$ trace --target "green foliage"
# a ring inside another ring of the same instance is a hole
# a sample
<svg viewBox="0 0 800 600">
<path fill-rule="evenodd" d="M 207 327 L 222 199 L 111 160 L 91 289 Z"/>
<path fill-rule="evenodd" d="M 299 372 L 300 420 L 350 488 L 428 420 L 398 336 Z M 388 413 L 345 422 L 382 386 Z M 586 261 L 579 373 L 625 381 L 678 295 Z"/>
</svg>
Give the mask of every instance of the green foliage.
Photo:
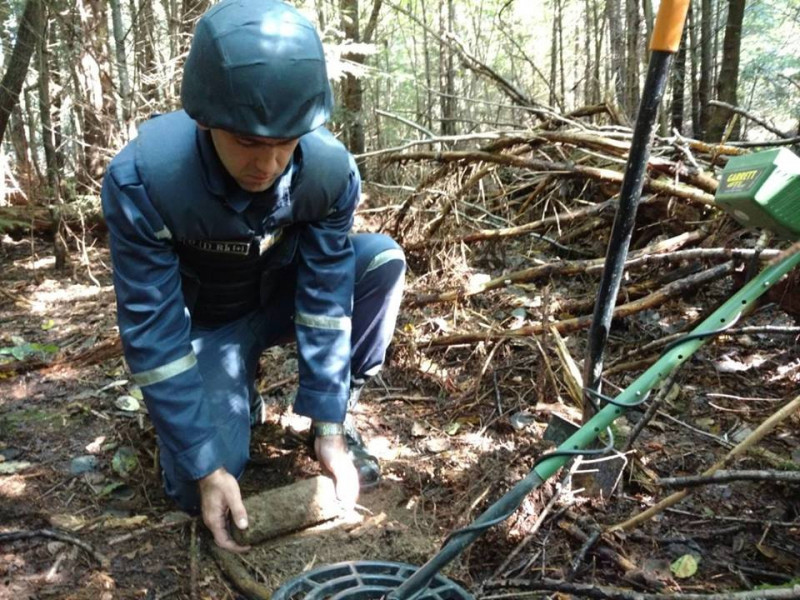
<svg viewBox="0 0 800 600">
<path fill-rule="evenodd" d="M 59 347 L 54 344 L 50 344 L 30 343 L 26 342 L 21 338 L 16 336 L 12 336 L 12 340 L 13 346 L 4 347 L 0 348 L 0 355 L 10 356 L 17 360 L 23 360 L 30 357 L 36 357 L 45 359 L 59 351 Z"/>
<path fill-rule="evenodd" d="M 776 585 L 768 584 L 763 584 L 755 587 L 754 590 L 784 589 L 792 588 L 792 587 L 800 585 L 800 578 L 795 578 L 785 583 Z"/>
<path fill-rule="evenodd" d="M 63 414 L 57 411 L 51 411 L 29 408 L 15 411 L 6 415 L 0 419 L 0 439 L 8 436 L 21 426 L 32 425 L 40 426 L 44 424 L 62 420 Z"/>
<path fill-rule="evenodd" d="M 23 228 L 28 226 L 28 224 L 24 222 L 10 219 L 5 219 L 0 216 L 0 235 L 14 229 Z"/>
<path fill-rule="evenodd" d="M 130 447 L 121 447 L 116 452 L 112 460 L 112 469 L 123 478 L 129 476 L 138 467 L 138 460 L 134 449 Z"/>
<path fill-rule="evenodd" d="M 756 3 L 748 3 L 743 26 L 742 48 L 740 72 L 739 101 L 741 106 L 773 121 L 779 128 L 789 132 L 794 130 L 800 117 L 800 46 L 796 43 L 800 34 L 800 13 L 797 1 L 763 0 Z"/>
</svg>

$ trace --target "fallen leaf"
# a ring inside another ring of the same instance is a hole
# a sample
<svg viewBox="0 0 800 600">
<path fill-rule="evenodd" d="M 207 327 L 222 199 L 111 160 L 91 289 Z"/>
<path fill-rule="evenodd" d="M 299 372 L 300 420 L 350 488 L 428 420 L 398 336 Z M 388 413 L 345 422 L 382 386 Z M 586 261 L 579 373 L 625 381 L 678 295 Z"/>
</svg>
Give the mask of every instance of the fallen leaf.
<svg viewBox="0 0 800 600">
<path fill-rule="evenodd" d="M 124 483 L 119 481 L 115 481 L 107 484 L 96 494 L 100 497 L 109 496 L 113 491 L 122 486 L 125 485 Z"/>
<path fill-rule="evenodd" d="M 149 519 L 146 515 L 137 515 L 129 517 L 111 517 L 104 520 L 103 527 L 109 529 L 118 528 L 129 529 L 141 526 Z"/>
<path fill-rule="evenodd" d="M 691 554 L 685 554 L 674 561 L 670 566 L 670 570 L 676 578 L 688 578 L 694 575 L 697 571 L 698 567 L 697 558 Z"/>
<path fill-rule="evenodd" d="M 444 429 L 444 432 L 451 436 L 456 434 L 460 428 L 460 423 L 457 421 L 449 423 Z"/>
<path fill-rule="evenodd" d="M 523 411 L 515 413 L 509 417 L 509 422 L 514 430 L 518 431 L 523 429 L 529 425 L 535 422 L 535 416 L 530 413 Z"/>
<path fill-rule="evenodd" d="M 710 429 L 714 423 L 714 419 L 706 417 L 702 417 L 695 420 L 695 424 L 700 427 L 707 429 Z"/>
<path fill-rule="evenodd" d="M 412 425 L 411 432 L 411 437 L 424 437 L 427 433 L 427 429 L 424 425 L 417 421 L 414 421 Z"/>
<path fill-rule="evenodd" d="M 71 461 L 69 470 L 72 475 L 76 475 L 97 469 L 99 463 L 98 458 L 94 455 L 89 454 L 81 456 L 74 457 Z"/>
<path fill-rule="evenodd" d="M 138 466 L 138 461 L 134 450 L 129 447 L 121 447 L 116 452 L 112 460 L 112 466 L 113 470 L 123 477 L 127 477 Z"/>
<path fill-rule="evenodd" d="M 426 441 L 424 445 L 427 451 L 433 453 L 438 453 L 443 452 L 450 449 L 451 445 L 450 440 L 446 438 L 433 438 Z"/>
<path fill-rule="evenodd" d="M 134 396 L 130 395 L 124 395 L 117 398 L 114 403 L 117 408 L 123 411 L 130 412 L 134 412 L 138 411 L 140 407 L 140 403 Z"/>
<path fill-rule="evenodd" d="M 52 526 L 70 531 L 76 531 L 84 527 L 87 521 L 83 518 L 78 516 L 67 514 L 54 514 L 49 517 L 49 521 Z"/>
<path fill-rule="evenodd" d="M 8 461 L 6 462 L 0 462 L 0 475 L 6 475 L 15 474 L 21 471 L 30 467 L 33 463 L 26 461 Z"/>
</svg>

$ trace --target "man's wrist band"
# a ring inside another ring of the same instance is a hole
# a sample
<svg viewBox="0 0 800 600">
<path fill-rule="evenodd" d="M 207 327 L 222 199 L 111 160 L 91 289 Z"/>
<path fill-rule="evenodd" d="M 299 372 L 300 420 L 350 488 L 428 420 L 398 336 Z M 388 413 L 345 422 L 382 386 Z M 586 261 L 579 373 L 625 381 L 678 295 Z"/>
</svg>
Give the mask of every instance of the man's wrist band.
<svg viewBox="0 0 800 600">
<path fill-rule="evenodd" d="M 327 422 L 315 421 L 312 425 L 315 437 L 338 436 L 344 435 L 345 432 L 343 423 Z"/>
</svg>

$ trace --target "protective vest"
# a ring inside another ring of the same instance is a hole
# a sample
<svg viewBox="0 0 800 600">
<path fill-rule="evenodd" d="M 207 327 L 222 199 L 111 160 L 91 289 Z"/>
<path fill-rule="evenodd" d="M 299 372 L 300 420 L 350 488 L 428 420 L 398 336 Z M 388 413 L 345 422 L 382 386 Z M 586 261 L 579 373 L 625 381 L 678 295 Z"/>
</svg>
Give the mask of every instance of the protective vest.
<svg viewBox="0 0 800 600">
<path fill-rule="evenodd" d="M 159 234 L 171 240 L 179 256 L 184 299 L 196 323 L 220 323 L 236 319 L 260 306 L 266 306 L 277 285 L 291 285 L 299 231 L 303 224 L 324 219 L 347 187 L 350 170 L 348 152 L 325 128 L 319 128 L 301 137 L 295 154 L 287 201 L 267 203 L 258 201 L 260 195 L 252 194 L 252 200 L 244 210 L 238 211 L 226 201 L 226 192 L 210 184 L 208 170 L 200 154 L 197 124 L 181 110 L 151 119 L 142 125 L 136 143 L 136 165 L 152 203 L 164 221 L 166 230 Z"/>
</svg>

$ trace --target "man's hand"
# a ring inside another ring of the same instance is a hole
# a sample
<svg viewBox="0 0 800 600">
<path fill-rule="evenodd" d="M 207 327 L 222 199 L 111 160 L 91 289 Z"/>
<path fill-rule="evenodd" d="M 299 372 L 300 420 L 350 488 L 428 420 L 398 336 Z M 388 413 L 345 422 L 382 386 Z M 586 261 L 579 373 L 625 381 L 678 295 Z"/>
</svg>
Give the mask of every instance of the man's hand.
<svg viewBox="0 0 800 600">
<path fill-rule="evenodd" d="M 242 530 L 248 526 L 247 514 L 241 498 L 240 491 L 237 480 L 222 467 L 198 481 L 198 485 L 201 497 L 201 506 L 203 521 L 212 534 L 217 545 L 222 548 L 239 553 L 249 550 L 249 547 L 239 546 L 232 538 L 227 528 L 227 517 L 229 510 L 235 526 Z"/>
<path fill-rule="evenodd" d="M 333 476 L 336 488 L 336 495 L 345 508 L 349 510 L 354 508 L 359 494 L 359 482 L 358 473 L 349 455 L 345 435 L 326 435 L 316 437 L 314 441 L 314 448 L 316 456 L 323 468 Z"/>
</svg>

